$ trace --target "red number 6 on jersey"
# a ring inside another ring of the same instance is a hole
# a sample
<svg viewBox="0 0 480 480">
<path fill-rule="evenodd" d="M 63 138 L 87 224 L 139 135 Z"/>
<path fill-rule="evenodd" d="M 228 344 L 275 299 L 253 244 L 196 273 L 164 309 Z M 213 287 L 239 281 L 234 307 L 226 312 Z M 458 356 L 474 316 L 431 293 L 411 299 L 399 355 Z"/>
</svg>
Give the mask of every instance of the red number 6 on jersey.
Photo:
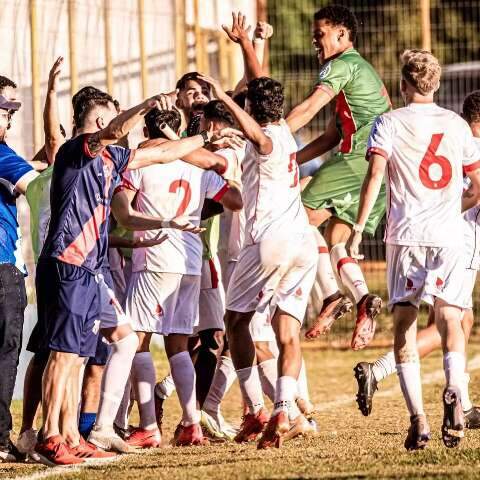
<svg viewBox="0 0 480 480">
<path fill-rule="evenodd" d="M 185 212 L 190 202 L 192 194 L 190 185 L 188 181 L 180 179 L 181 180 L 176 180 L 171 183 L 169 189 L 169 193 L 176 193 L 179 188 L 183 190 L 184 194 L 183 198 L 176 212 L 176 216 L 182 216 Z"/>
<path fill-rule="evenodd" d="M 430 189 L 441 189 L 447 186 L 452 177 L 452 167 L 448 159 L 444 156 L 436 155 L 436 152 L 442 139 L 444 134 L 433 134 L 430 143 L 419 167 L 419 176 L 421 181 L 424 186 Z M 430 165 L 437 164 L 441 169 L 441 177 L 437 180 L 432 179 L 430 175 Z"/>
</svg>

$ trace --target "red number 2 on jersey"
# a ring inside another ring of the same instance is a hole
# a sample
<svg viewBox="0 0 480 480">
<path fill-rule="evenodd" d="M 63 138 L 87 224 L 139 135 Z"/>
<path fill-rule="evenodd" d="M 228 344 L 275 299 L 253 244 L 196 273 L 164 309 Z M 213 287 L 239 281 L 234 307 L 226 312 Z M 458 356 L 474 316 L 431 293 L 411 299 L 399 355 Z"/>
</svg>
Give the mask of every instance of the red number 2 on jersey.
<svg viewBox="0 0 480 480">
<path fill-rule="evenodd" d="M 290 173 L 294 172 L 293 175 L 294 176 L 292 184 L 291 183 L 290 188 L 294 188 L 298 185 L 299 179 L 299 170 L 298 165 L 296 161 L 296 152 L 295 152 L 290 155 L 290 159 L 288 167 L 288 172 Z"/>
<path fill-rule="evenodd" d="M 419 167 L 419 176 L 422 183 L 425 187 L 435 190 L 445 188 L 449 183 L 452 177 L 452 167 L 448 159 L 444 156 L 436 155 L 436 152 L 444 135 L 442 132 L 438 134 L 433 134 L 430 143 Z M 441 169 L 441 176 L 437 181 L 431 178 L 429 169 L 432 164 L 437 164 Z"/>
<path fill-rule="evenodd" d="M 176 193 L 179 188 L 183 190 L 184 195 L 175 215 L 178 216 L 182 216 L 186 211 L 191 199 L 192 194 L 190 185 L 188 181 L 182 179 L 180 180 L 176 180 L 171 183 L 169 189 L 169 193 Z"/>
</svg>

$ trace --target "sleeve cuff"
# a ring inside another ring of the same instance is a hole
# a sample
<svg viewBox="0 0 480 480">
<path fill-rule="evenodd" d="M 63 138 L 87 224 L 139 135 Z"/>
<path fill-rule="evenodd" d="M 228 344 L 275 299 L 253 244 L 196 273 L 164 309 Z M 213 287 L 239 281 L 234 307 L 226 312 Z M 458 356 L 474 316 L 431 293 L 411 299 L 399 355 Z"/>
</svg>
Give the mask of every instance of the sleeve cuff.
<svg viewBox="0 0 480 480">
<path fill-rule="evenodd" d="M 25 181 L 29 182 L 27 184 L 38 176 L 38 172 L 33 169 L 31 169 L 25 173 L 19 178 L 15 184 L 15 190 L 18 191 L 17 189 L 17 185 L 21 182 L 25 182 Z"/>
<path fill-rule="evenodd" d="M 381 156 L 385 158 L 385 160 L 388 160 L 389 156 L 386 151 L 380 148 L 376 147 L 369 147 L 366 154 L 366 160 L 369 161 L 371 155 L 376 154 Z"/>
<path fill-rule="evenodd" d="M 329 86 L 320 83 L 315 86 L 315 89 L 319 89 L 323 91 L 328 94 L 331 98 L 334 98 L 336 95 L 335 91 Z"/>
<path fill-rule="evenodd" d="M 225 194 L 229 189 L 230 188 L 228 184 L 226 182 L 225 184 L 216 194 L 213 198 L 214 201 L 218 202 L 222 199 Z"/>
<path fill-rule="evenodd" d="M 468 165 L 464 165 L 463 167 L 463 171 L 466 173 L 468 173 L 480 168 L 480 161 L 477 161 L 473 163 Z"/>
</svg>

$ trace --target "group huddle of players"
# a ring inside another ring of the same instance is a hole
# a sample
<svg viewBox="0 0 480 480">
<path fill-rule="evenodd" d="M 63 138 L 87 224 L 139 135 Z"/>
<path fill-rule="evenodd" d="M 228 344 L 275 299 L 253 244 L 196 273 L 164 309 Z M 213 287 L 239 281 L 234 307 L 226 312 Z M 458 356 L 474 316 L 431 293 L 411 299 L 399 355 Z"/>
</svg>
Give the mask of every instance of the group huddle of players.
<svg viewBox="0 0 480 480">
<path fill-rule="evenodd" d="M 406 107 L 392 110 L 386 89 L 372 66 L 354 48 L 358 21 L 349 9 L 336 5 L 323 8 L 313 15 L 313 41 L 321 66 L 317 85 L 304 101 L 284 115 L 283 85 L 263 73 L 263 50 L 273 28 L 260 21 L 251 39 L 245 16 L 236 13 L 225 34 L 242 48 L 246 74 L 233 91 L 225 92 L 216 79 L 191 71 L 178 80 L 175 92 L 155 96 L 126 111 L 107 93 L 86 86 L 73 97 L 73 136 L 67 140 L 58 118 L 56 93 L 63 59 L 59 58 L 50 72 L 44 116 L 45 146 L 34 163 L 43 173 L 24 175 L 18 190 L 25 192 L 31 209 L 31 233 L 36 262 L 37 322 L 27 347 L 34 353 L 25 382 L 23 418 L 15 458 L 25 455 L 47 465 L 70 465 L 162 444 L 163 402 L 176 390 L 183 414 L 172 441 L 175 446 L 204 445 L 209 437 L 236 442 L 258 441 L 258 448 L 280 447 L 283 441 L 316 432 L 300 344 L 301 328 L 314 282 L 323 307 L 305 337 L 315 338 L 328 332 L 334 322 L 356 307 L 356 321 L 350 346 L 356 351 L 367 346 L 373 337 L 382 299 L 369 292 L 358 260 L 363 231 L 372 234 L 387 211 L 386 243 L 389 307 L 394 319 L 394 349 L 373 363 L 361 362 L 355 367 L 360 411 L 369 416 L 377 383 L 396 370 L 412 421 L 404 445 L 408 450 L 424 448 L 431 436 L 423 406 L 419 358 L 442 346 L 446 380 L 442 437 L 447 447 L 457 446 L 466 428 L 480 428 L 480 412 L 469 402 L 465 350 L 473 321 L 472 293 L 479 261 L 480 148 L 480 91 L 466 97 L 462 117 L 433 103 L 440 84 L 441 66 L 428 50 L 406 50 L 401 58 L 401 92 Z M 293 135 L 335 98 L 336 109 L 324 133 L 299 151 Z M 221 416 L 221 402 L 237 378 L 245 404 L 241 426 L 233 427 Z M 171 373 L 157 384 L 150 346 L 153 333 L 162 335 Z M 300 179 L 299 165 L 336 149 L 311 178 Z M 417 335 L 417 310 L 422 300 L 431 305 L 431 323 Z M 128 132 L 143 120 L 146 139 L 135 150 L 128 146 Z M 129 427 L 129 413 L 136 401 L 141 424 Z M 41 404 L 43 422 L 39 433 L 35 429 L 35 417 Z M 273 412 L 265 410 L 264 394 L 273 402 Z"/>
</svg>

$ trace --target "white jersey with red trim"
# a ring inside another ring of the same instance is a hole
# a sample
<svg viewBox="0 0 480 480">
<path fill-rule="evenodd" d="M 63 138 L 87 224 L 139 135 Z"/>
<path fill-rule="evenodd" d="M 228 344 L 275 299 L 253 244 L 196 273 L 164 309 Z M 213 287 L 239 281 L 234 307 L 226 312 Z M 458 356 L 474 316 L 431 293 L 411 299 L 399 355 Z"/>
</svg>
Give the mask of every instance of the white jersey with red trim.
<svg viewBox="0 0 480 480">
<path fill-rule="evenodd" d="M 223 262 L 236 261 L 240 252 L 244 242 L 245 222 L 245 215 L 243 209 L 235 212 L 227 209 L 220 215 L 220 236 L 218 246 L 218 254 Z M 216 151 L 215 153 L 224 157 L 227 162 L 227 167 L 222 176 L 227 180 L 235 182 L 237 186 L 241 187 L 241 167 L 245 154 L 245 148 L 239 149 L 226 148 Z"/>
<path fill-rule="evenodd" d="M 463 216 L 465 221 L 465 229 L 464 227 L 466 254 L 466 268 L 476 270 L 480 270 L 480 206 L 476 206 L 464 212 Z M 470 180 L 466 176 L 464 188 L 467 189 L 470 185 Z M 474 138 L 474 141 L 480 150 L 480 138 Z"/>
<path fill-rule="evenodd" d="M 297 145 L 286 122 L 282 120 L 277 124 L 270 124 L 263 128 L 264 133 L 272 139 L 273 149 L 269 155 L 261 155 L 251 142 L 247 142 L 245 157 L 242 166 L 242 193 L 246 223 L 245 224 L 245 240 L 244 245 L 258 243 L 265 238 L 274 236 L 278 231 L 291 232 L 303 232 L 308 226 L 308 219 L 300 198 L 299 170 L 296 160 Z"/>
<path fill-rule="evenodd" d="M 474 142 L 470 127 L 460 116 L 433 103 L 425 104 L 413 103 L 408 106 L 384 114 L 377 118 L 369 138 L 367 157 L 373 153 L 379 154 L 387 158 L 387 228 L 385 234 L 385 243 L 399 245 L 443 247 L 458 246 L 464 244 L 463 227 L 464 223 L 461 214 L 461 198 L 463 190 L 463 170 L 468 172 L 480 167 L 480 152 Z"/>
<path fill-rule="evenodd" d="M 187 216 L 192 217 L 191 222 L 199 226 L 201 212 L 205 197 L 219 201 L 223 195 L 228 189 L 228 185 L 222 177 L 212 171 L 207 171 L 178 160 L 164 165 L 154 165 L 141 169 L 127 171 L 123 177 L 123 188 L 131 189 L 136 192 L 134 208 L 138 211 L 147 215 L 168 219 L 180 216 Z M 168 239 L 161 244 L 153 247 L 133 249 L 132 257 L 133 271 L 148 271 L 197 275 L 201 275 L 202 259 L 202 244 L 199 235 L 174 229 L 164 229 L 163 233 L 168 233 Z M 153 239 L 159 234 L 158 230 L 133 233 L 135 238 Z"/>
</svg>

